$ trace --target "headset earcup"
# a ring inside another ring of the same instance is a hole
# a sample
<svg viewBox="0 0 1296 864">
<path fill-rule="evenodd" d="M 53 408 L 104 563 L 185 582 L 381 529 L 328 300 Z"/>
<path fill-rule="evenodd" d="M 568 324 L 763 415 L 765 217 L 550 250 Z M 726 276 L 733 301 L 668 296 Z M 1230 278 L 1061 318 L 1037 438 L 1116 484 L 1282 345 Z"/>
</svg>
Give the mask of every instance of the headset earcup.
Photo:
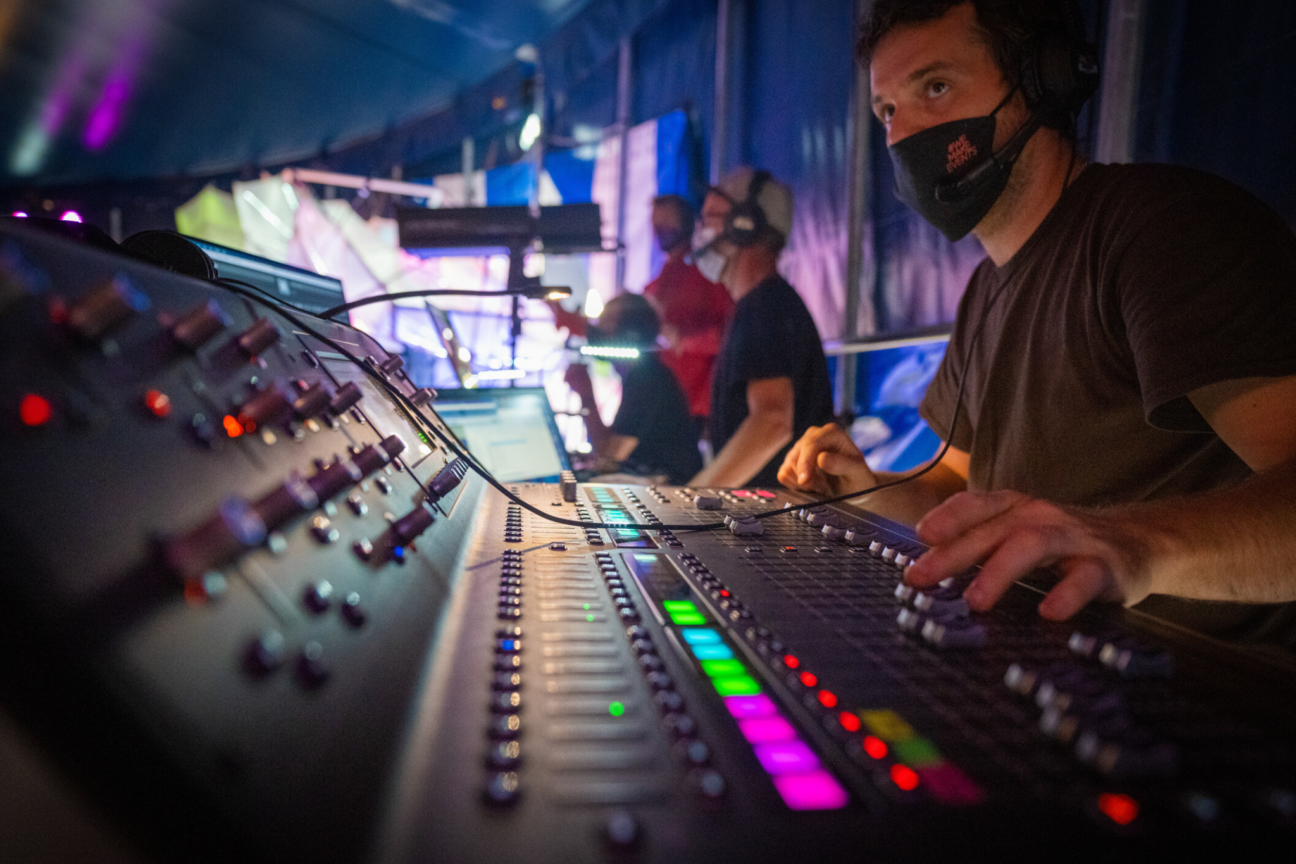
<svg viewBox="0 0 1296 864">
<path fill-rule="evenodd" d="M 146 230 L 125 239 L 121 245 L 121 249 L 132 256 L 173 272 L 207 281 L 214 281 L 219 276 L 214 263 L 201 248 L 184 236 L 172 231 L 156 230 Z"/>
</svg>

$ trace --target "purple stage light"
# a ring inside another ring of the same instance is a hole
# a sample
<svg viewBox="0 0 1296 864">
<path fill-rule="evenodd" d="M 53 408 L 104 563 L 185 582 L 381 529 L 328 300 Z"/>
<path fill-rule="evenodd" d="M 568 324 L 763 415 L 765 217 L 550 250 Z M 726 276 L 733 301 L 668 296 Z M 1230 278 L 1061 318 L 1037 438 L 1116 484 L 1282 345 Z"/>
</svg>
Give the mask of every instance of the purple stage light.
<svg viewBox="0 0 1296 864">
<path fill-rule="evenodd" d="M 23 211 L 14 211 L 11 215 L 15 218 L 28 218 L 29 214 Z"/>
<path fill-rule="evenodd" d="M 81 223 L 84 221 L 81 215 L 76 210 L 67 210 L 60 216 L 60 220 L 68 222 Z"/>
</svg>

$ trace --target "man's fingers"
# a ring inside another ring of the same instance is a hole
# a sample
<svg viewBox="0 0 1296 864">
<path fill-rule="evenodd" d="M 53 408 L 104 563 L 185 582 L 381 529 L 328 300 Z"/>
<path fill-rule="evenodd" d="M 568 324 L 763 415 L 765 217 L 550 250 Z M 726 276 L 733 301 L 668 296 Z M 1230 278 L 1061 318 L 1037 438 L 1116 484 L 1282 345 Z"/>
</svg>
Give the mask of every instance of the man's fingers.
<svg viewBox="0 0 1296 864">
<path fill-rule="evenodd" d="M 1011 531 L 996 544 L 994 550 L 982 565 L 979 573 L 962 595 L 971 608 L 977 610 L 989 609 L 997 602 L 1013 583 L 1040 566 L 1047 566 L 1057 559 L 1050 532 L 1034 530 L 1026 531 Z"/>
<path fill-rule="evenodd" d="M 1089 557 L 1067 559 L 1063 567 L 1064 576 L 1039 605 L 1038 610 L 1042 617 L 1053 620 L 1064 620 L 1079 611 L 1092 600 L 1111 596 L 1116 589 L 1116 582 L 1107 566 L 1100 559 Z"/>
<path fill-rule="evenodd" d="M 1004 490 L 990 493 L 964 492 L 957 493 L 933 509 L 917 523 L 916 529 L 919 539 L 931 546 L 938 546 L 962 535 L 973 527 L 1003 514 L 1029 499 L 1019 493 Z"/>
</svg>

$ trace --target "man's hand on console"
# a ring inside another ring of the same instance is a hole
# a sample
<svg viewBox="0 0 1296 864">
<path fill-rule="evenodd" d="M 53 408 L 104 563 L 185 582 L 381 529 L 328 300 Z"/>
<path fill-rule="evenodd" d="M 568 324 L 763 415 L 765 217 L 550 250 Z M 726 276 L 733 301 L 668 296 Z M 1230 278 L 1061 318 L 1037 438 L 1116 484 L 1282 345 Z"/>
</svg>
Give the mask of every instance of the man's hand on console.
<svg viewBox="0 0 1296 864">
<path fill-rule="evenodd" d="M 1129 524 L 1116 517 L 1059 506 L 1012 491 L 961 492 L 930 511 L 917 525 L 918 537 L 932 548 L 907 570 L 906 581 L 924 589 L 981 563 L 981 571 L 963 592 L 966 602 L 977 611 L 992 607 L 1015 581 L 1037 568 L 1052 568 L 1062 577 L 1038 607 L 1042 617 L 1057 620 L 1068 618 L 1095 599 L 1133 605 L 1151 593 L 1151 547 Z"/>
<path fill-rule="evenodd" d="M 832 423 L 823 426 L 812 427 L 792 446 L 777 474 L 778 481 L 786 486 L 828 497 L 864 490 L 876 485 L 878 480 L 849 436 L 840 426 Z"/>
</svg>

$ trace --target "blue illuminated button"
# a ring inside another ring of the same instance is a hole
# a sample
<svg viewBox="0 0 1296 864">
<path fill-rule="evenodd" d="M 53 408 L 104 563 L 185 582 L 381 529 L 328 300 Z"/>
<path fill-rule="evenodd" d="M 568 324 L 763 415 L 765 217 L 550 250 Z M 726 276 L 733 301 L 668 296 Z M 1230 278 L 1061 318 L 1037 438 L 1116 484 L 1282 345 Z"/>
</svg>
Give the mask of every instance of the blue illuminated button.
<svg viewBox="0 0 1296 864">
<path fill-rule="evenodd" d="M 708 645 L 696 645 L 690 646 L 692 652 L 697 659 L 702 661 L 730 659 L 734 657 L 733 651 L 726 645 L 722 644 L 710 644 Z"/>
<path fill-rule="evenodd" d="M 721 643 L 721 639 L 720 635 L 716 630 L 709 628 L 683 628 L 680 632 L 686 643 L 690 645 L 716 644 Z"/>
</svg>

